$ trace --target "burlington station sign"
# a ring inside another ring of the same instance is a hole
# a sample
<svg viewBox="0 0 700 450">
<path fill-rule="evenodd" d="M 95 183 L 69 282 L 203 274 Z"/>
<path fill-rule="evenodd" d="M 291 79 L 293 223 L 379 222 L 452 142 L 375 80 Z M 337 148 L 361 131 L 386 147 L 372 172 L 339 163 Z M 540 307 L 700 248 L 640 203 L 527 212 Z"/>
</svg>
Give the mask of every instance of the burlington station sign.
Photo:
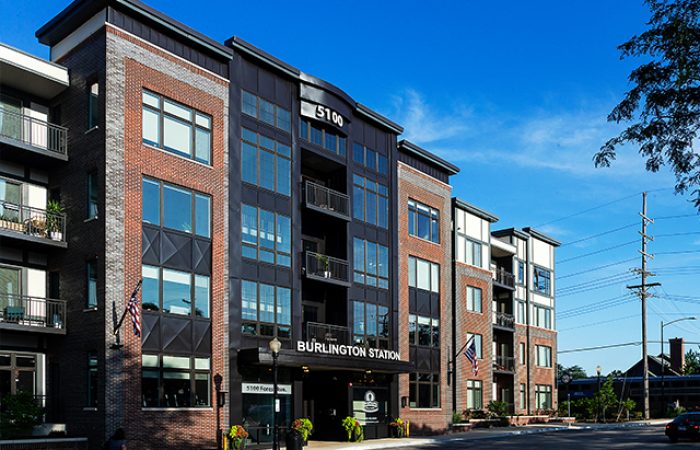
<svg viewBox="0 0 700 450">
<path fill-rule="evenodd" d="M 330 355 L 348 357 L 378 359 L 396 361 L 400 361 L 400 356 L 398 351 L 374 348 L 368 348 L 361 346 L 313 342 L 297 341 L 296 350 L 300 352 Z"/>
</svg>

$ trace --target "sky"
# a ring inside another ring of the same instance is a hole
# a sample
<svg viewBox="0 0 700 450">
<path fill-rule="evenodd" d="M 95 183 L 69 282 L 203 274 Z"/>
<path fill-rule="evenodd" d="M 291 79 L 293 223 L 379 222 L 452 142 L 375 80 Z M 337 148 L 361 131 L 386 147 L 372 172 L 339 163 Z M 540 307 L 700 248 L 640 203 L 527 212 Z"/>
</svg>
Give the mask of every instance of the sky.
<svg viewBox="0 0 700 450">
<path fill-rule="evenodd" d="M 564 243 L 557 251 L 557 317 L 559 360 L 564 366 L 579 365 L 592 375 L 599 364 L 604 373 L 629 367 L 642 356 L 640 344 L 590 351 L 567 352 L 574 349 L 641 342 L 640 301 L 629 298 L 625 285 L 638 283 L 629 270 L 639 266 L 639 215 L 642 191 L 649 191 L 648 216 L 658 218 L 647 231 L 656 237 L 647 251 L 657 254 L 648 267 L 658 275 L 649 280 L 662 283 L 648 303 L 649 354 L 659 354 L 660 324 L 693 315 L 699 318 L 666 326 L 665 338 L 677 336 L 694 343 L 685 346 L 697 350 L 700 342 L 700 298 L 693 288 L 700 278 L 700 219 L 686 197 L 673 194 L 674 178 L 665 167 L 657 174 L 647 173 L 635 148 L 623 148 L 612 168 L 596 169 L 591 160 L 598 147 L 622 128 L 606 122 L 606 116 L 628 88 L 627 76 L 640 60 L 621 60 L 616 46 L 643 30 L 650 14 L 641 0 L 454 1 L 276 1 L 254 2 L 209 0 L 196 3 L 174 0 L 147 0 L 148 4 L 220 42 L 235 35 L 308 73 L 339 86 L 357 100 L 405 127 L 404 137 L 460 166 L 461 172 L 451 179 L 455 195 L 501 217 L 493 229 L 533 226 Z M 66 5 L 68 0 L 23 0 L 19 9 L 15 1 L 0 0 L 0 10 L 13 13 L 0 15 L 0 41 L 46 58 L 49 50 L 36 42 L 34 32 Z"/>
</svg>

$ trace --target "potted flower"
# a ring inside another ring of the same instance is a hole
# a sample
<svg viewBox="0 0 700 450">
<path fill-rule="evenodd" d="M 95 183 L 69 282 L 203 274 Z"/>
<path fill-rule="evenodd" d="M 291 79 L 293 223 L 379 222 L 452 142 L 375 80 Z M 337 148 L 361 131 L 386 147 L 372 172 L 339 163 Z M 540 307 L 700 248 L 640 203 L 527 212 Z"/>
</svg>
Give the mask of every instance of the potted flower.
<svg viewBox="0 0 700 450">
<path fill-rule="evenodd" d="M 313 433 L 313 425 L 311 421 L 307 418 L 299 418 L 294 420 L 290 426 L 290 430 L 297 433 L 302 437 L 303 445 L 307 445 L 309 436 Z"/>
<path fill-rule="evenodd" d="M 326 255 L 319 255 L 321 254 L 317 255 L 317 260 L 319 267 L 325 278 L 329 278 L 331 277 L 331 273 L 329 270 L 329 257 Z"/>
<path fill-rule="evenodd" d="M 0 216 L 0 228 L 7 229 L 14 231 L 24 232 L 24 227 L 19 218 L 19 214 L 16 212 L 5 208 L 5 213 Z"/>
<path fill-rule="evenodd" d="M 389 424 L 393 437 L 397 438 L 401 438 L 407 435 L 408 422 L 404 420 L 400 418 L 396 418 L 391 422 Z"/>
<path fill-rule="evenodd" d="M 63 230 L 62 221 L 65 211 L 65 210 L 61 203 L 55 200 L 49 200 L 47 203 L 47 229 L 52 240 L 61 241 L 63 238 Z"/>
<path fill-rule="evenodd" d="M 364 435 L 362 426 L 358 420 L 351 416 L 347 416 L 342 422 L 342 426 L 345 430 L 347 435 L 347 440 L 350 442 L 362 442 L 364 439 Z"/>
<path fill-rule="evenodd" d="M 249 435 L 248 433 L 242 425 L 232 425 L 228 433 L 228 438 L 230 442 L 230 448 L 233 450 L 240 450 L 245 449 L 247 439 Z"/>
</svg>

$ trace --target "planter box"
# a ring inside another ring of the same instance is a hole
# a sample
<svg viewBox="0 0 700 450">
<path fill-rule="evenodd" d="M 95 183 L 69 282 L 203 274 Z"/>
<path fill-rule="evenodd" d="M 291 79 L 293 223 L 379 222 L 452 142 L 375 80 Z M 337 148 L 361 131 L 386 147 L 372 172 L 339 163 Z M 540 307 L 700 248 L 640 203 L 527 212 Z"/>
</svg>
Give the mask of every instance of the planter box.
<svg viewBox="0 0 700 450">
<path fill-rule="evenodd" d="M 530 416 L 508 416 L 507 419 L 509 425 L 516 426 L 523 426 L 531 424 L 540 423 L 547 423 L 551 420 L 550 416 L 544 415 L 534 415 Z"/>
</svg>

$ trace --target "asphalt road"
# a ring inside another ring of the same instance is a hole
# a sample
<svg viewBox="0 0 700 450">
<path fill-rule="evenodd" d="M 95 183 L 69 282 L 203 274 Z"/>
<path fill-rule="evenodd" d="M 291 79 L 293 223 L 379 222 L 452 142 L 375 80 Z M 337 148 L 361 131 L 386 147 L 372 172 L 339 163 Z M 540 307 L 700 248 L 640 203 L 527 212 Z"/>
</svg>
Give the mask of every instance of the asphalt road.
<svg viewBox="0 0 700 450">
<path fill-rule="evenodd" d="M 663 425 L 646 427 L 611 430 L 587 430 L 565 431 L 512 436 L 513 437 L 475 440 L 446 440 L 436 445 L 420 447 L 424 449 L 515 449 L 522 450 L 526 449 L 545 450 L 550 449 L 555 450 L 614 449 L 638 449 L 642 450 L 661 449 L 671 450 L 690 449 L 700 450 L 700 442 L 683 441 L 673 444 L 665 437 Z"/>
</svg>

